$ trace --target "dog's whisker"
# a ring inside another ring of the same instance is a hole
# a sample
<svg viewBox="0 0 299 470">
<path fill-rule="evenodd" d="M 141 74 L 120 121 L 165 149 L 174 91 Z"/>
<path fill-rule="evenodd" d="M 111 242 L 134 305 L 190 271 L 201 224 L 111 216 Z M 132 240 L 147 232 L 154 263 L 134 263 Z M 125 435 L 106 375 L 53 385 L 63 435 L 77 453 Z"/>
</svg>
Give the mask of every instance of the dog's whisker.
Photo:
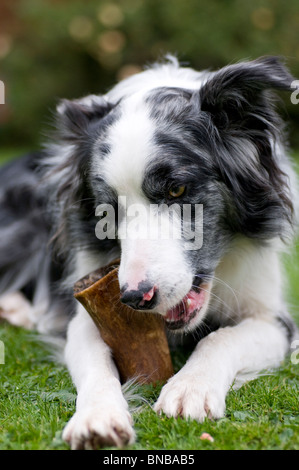
<svg viewBox="0 0 299 470">
<path fill-rule="evenodd" d="M 234 309 L 226 302 L 210 290 L 202 287 L 199 288 L 219 301 L 220 305 L 221 304 L 227 309 L 226 316 L 235 322 L 236 322 L 235 317 L 235 315 L 231 316 L 230 316 L 228 312 L 234 312 Z M 196 287 L 198 286 L 194 286 L 192 287 Z"/>
<path fill-rule="evenodd" d="M 203 274 L 204 275 L 198 274 L 194 276 L 197 277 L 199 277 L 204 279 L 208 278 L 212 280 L 213 281 L 215 281 L 227 288 L 231 293 L 232 294 L 237 305 L 236 306 L 239 313 L 240 311 L 240 307 L 236 289 L 234 289 L 227 283 L 221 279 L 213 275 L 209 275 Z"/>
</svg>

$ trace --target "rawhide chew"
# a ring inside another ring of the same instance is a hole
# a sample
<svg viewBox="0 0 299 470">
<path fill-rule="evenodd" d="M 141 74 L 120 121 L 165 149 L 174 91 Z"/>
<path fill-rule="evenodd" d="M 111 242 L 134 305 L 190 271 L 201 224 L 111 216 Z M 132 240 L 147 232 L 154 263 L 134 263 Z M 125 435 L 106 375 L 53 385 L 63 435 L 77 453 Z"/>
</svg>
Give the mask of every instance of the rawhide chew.
<svg viewBox="0 0 299 470">
<path fill-rule="evenodd" d="M 110 348 L 122 382 L 126 381 L 131 378 L 135 378 L 139 383 L 151 383 L 164 382 L 174 374 L 165 329 L 164 320 L 159 314 L 136 311 L 120 302 L 120 291 L 118 279 L 118 272 L 119 260 L 109 265 L 91 273 L 77 282 L 74 287 L 74 296 L 85 308 L 92 318 L 99 330 L 103 339 Z"/>
</svg>

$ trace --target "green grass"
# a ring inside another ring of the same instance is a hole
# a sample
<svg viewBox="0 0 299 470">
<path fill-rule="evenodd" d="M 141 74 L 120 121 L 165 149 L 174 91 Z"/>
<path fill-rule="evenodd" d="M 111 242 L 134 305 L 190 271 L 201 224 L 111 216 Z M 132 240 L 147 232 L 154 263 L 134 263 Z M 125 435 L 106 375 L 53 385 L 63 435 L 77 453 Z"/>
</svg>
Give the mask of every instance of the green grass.
<svg viewBox="0 0 299 470">
<path fill-rule="evenodd" d="M 150 386 L 140 386 L 139 391 L 148 401 L 148 405 L 143 405 L 142 410 L 134 414 L 135 428 L 137 435 L 137 442 L 128 449 L 168 450 L 227 449 L 247 449 L 251 450 L 268 449 L 299 449 L 299 365 L 292 364 L 288 358 L 279 370 L 248 383 L 237 391 L 232 390 L 228 393 L 226 416 L 218 421 L 206 421 L 202 424 L 182 419 L 171 419 L 157 416 L 150 407 L 155 401 L 161 389 Z M 69 449 L 61 438 L 61 431 L 75 411 L 75 391 L 68 373 L 64 367 L 53 362 L 35 334 L 3 323 L 0 327 L 0 339 L 5 343 L 5 364 L 0 364 L 0 450 L 12 449 L 17 450 Z M 299 250 L 297 246 L 285 264 L 289 281 L 289 299 L 290 307 L 299 323 L 299 270 Z M 214 442 L 200 440 L 201 432 L 208 432 L 213 436 Z M 176 355 L 174 359 L 175 367 L 180 365 L 183 357 Z"/>
<path fill-rule="evenodd" d="M 134 417 L 137 442 L 128 449 L 178 449 L 188 450 L 205 449 L 295 449 L 299 450 L 299 365 L 293 364 L 287 359 L 280 369 L 271 374 L 246 384 L 237 391 L 231 390 L 228 395 L 226 417 L 217 421 L 207 421 L 201 424 L 183 419 L 172 419 L 157 416 L 150 407 L 157 397 L 160 389 L 149 386 L 140 386 L 139 390 L 148 402 Z M 35 335 L 3 324 L 1 328 L 1 338 L 5 343 L 5 364 L 0 366 L 0 449 L 28 450 L 69 449 L 61 438 L 61 431 L 75 410 L 75 390 L 66 369 L 47 359 L 47 354 Z M 199 439 L 202 432 L 209 432 L 214 438 L 213 443 Z"/>
</svg>

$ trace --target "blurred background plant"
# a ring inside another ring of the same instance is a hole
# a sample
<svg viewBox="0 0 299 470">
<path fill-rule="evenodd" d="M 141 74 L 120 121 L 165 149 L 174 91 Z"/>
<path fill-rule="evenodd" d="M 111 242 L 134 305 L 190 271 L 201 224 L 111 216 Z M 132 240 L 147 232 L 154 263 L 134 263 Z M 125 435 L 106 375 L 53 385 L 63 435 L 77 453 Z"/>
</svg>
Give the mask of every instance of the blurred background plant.
<svg viewBox="0 0 299 470">
<path fill-rule="evenodd" d="M 181 61 L 198 69 L 219 67 L 245 58 L 252 59 L 262 55 L 272 54 L 286 56 L 287 63 L 294 75 L 299 77 L 299 0 L 164 0 L 57 0 L 0 0 L 0 78 L 6 85 L 6 104 L 0 106 L 0 146 L 26 147 L 39 145 L 43 138 L 43 131 L 58 99 L 62 97 L 73 98 L 90 93 L 102 93 L 117 81 L 141 69 L 143 65 L 159 59 L 167 52 L 175 53 Z M 291 105 L 289 95 L 284 98 L 284 116 L 289 116 L 291 123 L 290 132 L 292 145 L 299 148 L 299 136 L 296 132 L 299 122 L 299 105 Z"/>
</svg>

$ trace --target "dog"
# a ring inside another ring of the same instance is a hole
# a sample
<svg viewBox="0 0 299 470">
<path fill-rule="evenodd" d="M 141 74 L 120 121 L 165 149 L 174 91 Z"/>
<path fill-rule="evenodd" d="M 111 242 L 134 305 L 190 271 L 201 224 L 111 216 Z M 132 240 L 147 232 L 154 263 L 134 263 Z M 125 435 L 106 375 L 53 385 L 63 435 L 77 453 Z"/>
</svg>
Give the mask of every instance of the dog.
<svg viewBox="0 0 299 470">
<path fill-rule="evenodd" d="M 122 302 L 133 309 L 163 315 L 171 338 L 200 338 L 185 365 L 163 387 L 153 410 L 169 417 L 181 416 L 201 421 L 207 418 L 217 419 L 224 416 L 226 395 L 231 387 L 266 369 L 277 367 L 285 357 L 297 329 L 288 312 L 280 256 L 292 242 L 296 231 L 296 179 L 289 156 L 284 124 L 276 111 L 274 90 L 290 91 L 293 78 L 281 60 L 273 56 L 231 64 L 216 71 L 196 71 L 180 64 L 175 57 L 169 57 L 118 83 L 106 94 L 59 101 L 55 119 L 55 130 L 42 150 L 17 159 L 0 170 L 0 285 L 2 314 L 15 323 L 36 328 L 40 333 L 66 336 L 64 359 L 78 392 L 75 414 L 63 430 L 63 438 L 74 449 L 85 449 L 103 446 L 124 446 L 134 442 L 135 434 L 128 406 L 110 350 L 84 308 L 73 299 L 73 283 L 88 273 L 120 257 L 119 278 Z M 144 236 L 143 229 L 148 221 L 157 236 L 158 219 L 166 221 L 167 217 L 179 228 L 180 237 Z M 108 216 L 105 207 L 118 208 L 113 236 L 96 235 L 96 226 Z M 124 205 L 143 209 L 137 219 L 130 219 L 133 236 L 124 231 L 126 216 Z M 182 209 L 190 207 L 187 229 L 182 226 Z M 201 243 L 195 243 L 197 228 L 202 235 Z M 202 206 L 201 217 L 194 210 Z"/>
</svg>

